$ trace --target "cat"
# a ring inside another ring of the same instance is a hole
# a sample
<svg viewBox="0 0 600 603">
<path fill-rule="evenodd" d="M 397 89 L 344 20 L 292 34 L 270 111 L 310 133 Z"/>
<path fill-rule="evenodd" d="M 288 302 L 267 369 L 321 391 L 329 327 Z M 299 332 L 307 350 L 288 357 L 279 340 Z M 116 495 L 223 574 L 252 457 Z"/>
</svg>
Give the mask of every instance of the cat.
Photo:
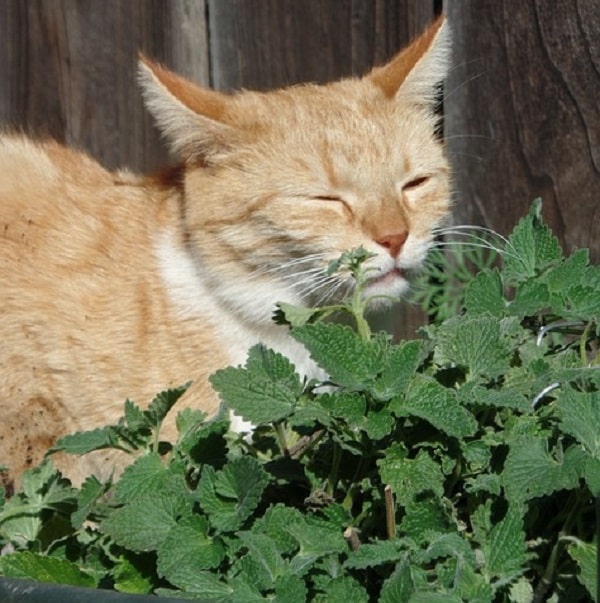
<svg viewBox="0 0 600 603">
<path fill-rule="evenodd" d="M 176 407 L 194 406 L 214 416 L 220 404 L 207 379 L 217 368 L 244 363 L 248 347 L 260 341 L 290 357 L 301 374 L 316 374 L 308 354 L 270 317 L 278 300 L 304 306 L 321 302 L 352 285 L 325 274 L 328 263 L 346 250 L 362 246 L 376 255 L 367 261 L 373 275 L 366 293 L 400 297 L 407 287 L 406 272 L 421 264 L 433 240 L 433 229 L 443 221 L 450 209 L 450 171 L 437 130 L 436 98 L 449 64 L 449 31 L 442 17 L 388 63 L 363 76 L 322 85 L 308 84 L 262 93 L 247 91 L 229 94 L 198 87 L 145 57 L 140 58 L 139 78 L 146 106 L 180 163 L 159 176 L 140 177 L 124 171 L 108 172 L 90 157 L 50 141 L 35 141 L 19 134 L 0 136 L 0 455 L 6 485 L 17 484 L 23 471 L 40 461 L 59 436 L 116 422 L 128 397 L 144 405 L 160 390 L 194 381 Z M 85 457 L 58 457 L 58 465 L 76 482 L 91 472 L 106 476 L 118 460 L 99 452 Z M 173 420 L 165 426 L 165 439 L 176 435 Z"/>
</svg>

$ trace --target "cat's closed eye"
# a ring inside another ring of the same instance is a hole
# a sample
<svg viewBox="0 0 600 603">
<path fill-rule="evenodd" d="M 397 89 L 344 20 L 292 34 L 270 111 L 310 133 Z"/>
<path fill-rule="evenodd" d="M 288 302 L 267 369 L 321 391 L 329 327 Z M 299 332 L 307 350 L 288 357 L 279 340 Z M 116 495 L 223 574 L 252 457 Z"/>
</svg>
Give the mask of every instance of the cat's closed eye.
<svg viewBox="0 0 600 603">
<path fill-rule="evenodd" d="M 427 175 L 421 175 L 410 179 L 404 183 L 403 183 L 401 188 L 404 192 L 417 189 L 431 180 L 431 176 Z"/>
</svg>

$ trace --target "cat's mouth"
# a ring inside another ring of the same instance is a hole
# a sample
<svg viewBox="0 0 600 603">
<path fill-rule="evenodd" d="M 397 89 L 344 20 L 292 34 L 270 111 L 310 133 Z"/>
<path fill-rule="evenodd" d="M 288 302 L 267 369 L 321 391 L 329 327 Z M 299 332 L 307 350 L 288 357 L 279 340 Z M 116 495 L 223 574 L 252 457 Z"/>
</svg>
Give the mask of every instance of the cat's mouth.
<svg viewBox="0 0 600 603">
<path fill-rule="evenodd" d="M 384 273 L 369 280 L 369 284 L 388 284 L 393 282 L 398 279 L 405 279 L 405 275 L 404 271 L 397 267 Z"/>
</svg>

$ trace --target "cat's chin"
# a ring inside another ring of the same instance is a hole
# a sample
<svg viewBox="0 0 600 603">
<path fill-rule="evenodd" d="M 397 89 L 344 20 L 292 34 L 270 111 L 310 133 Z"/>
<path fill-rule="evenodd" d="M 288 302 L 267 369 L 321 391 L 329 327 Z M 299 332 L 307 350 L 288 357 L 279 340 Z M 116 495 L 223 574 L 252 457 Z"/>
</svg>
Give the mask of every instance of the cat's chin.
<svg viewBox="0 0 600 603">
<path fill-rule="evenodd" d="M 399 268 L 395 268 L 383 274 L 373 278 L 368 281 L 364 289 L 364 297 L 370 299 L 370 306 L 375 309 L 386 307 L 398 300 L 405 294 L 409 286 L 404 271 Z"/>
</svg>

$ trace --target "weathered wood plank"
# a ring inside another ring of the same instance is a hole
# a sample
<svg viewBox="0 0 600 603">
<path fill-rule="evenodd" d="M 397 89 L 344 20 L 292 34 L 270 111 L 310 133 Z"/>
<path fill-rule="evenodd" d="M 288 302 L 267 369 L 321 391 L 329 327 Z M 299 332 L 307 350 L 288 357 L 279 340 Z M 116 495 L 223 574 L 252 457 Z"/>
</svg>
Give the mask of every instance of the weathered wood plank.
<svg viewBox="0 0 600 603">
<path fill-rule="evenodd" d="M 549 0 L 505 0 L 501 2 L 448 2 L 449 19 L 455 31 L 455 66 L 446 91 L 445 120 L 448 145 L 455 169 L 457 222 L 483 224 L 507 234 L 535 197 L 543 197 L 545 217 L 567 248 L 589 246 L 596 261 L 600 260 L 600 105 L 600 36 L 598 32 L 600 6 L 597 0 L 565 0 L 559 3 Z"/>
<path fill-rule="evenodd" d="M 227 0 L 207 0 L 211 35 L 210 40 L 212 83 L 216 88 L 228 90 L 238 88 L 268 89 L 305 81 L 323 82 L 345 76 L 362 74 L 375 64 L 383 62 L 396 52 L 434 18 L 434 2 L 419 0 Z"/>
<path fill-rule="evenodd" d="M 166 161 L 166 153 L 142 104 L 136 81 L 137 52 L 141 50 L 201 82 L 208 83 L 208 58 L 204 0 L 104 0 L 81 3 L 74 0 L 49 0 L 37 2 L 9 1 L 0 2 L 0 36 L 2 52 L 0 58 L 0 79 L 3 83 L 0 98 L 0 122 L 39 135 L 46 135 L 87 150 L 108 167 L 127 166 L 140 170 L 152 168 Z"/>
</svg>

